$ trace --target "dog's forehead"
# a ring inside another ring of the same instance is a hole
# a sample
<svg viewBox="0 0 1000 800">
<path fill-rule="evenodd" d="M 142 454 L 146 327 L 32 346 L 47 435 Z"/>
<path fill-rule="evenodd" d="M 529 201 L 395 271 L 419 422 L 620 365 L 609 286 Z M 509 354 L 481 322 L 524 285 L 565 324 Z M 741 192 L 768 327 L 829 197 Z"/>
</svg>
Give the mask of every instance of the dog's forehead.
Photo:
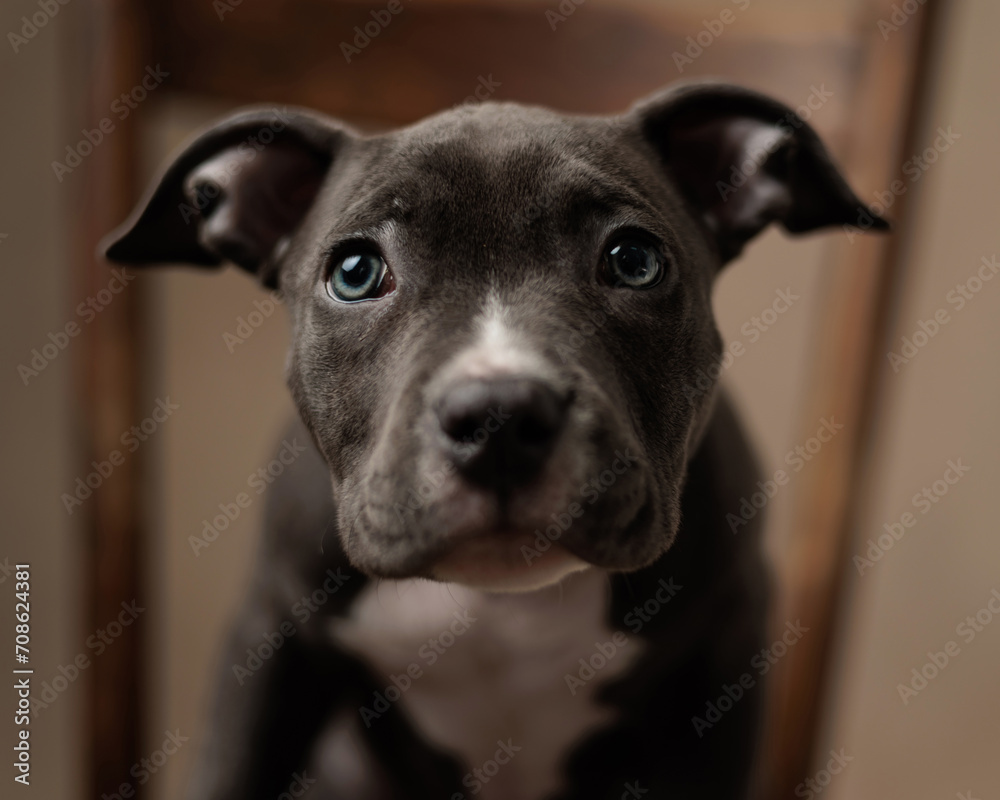
<svg viewBox="0 0 1000 800">
<path fill-rule="evenodd" d="M 444 111 L 392 132 L 386 137 L 396 148 L 399 155 L 413 154 L 415 150 L 473 152 L 483 157 L 503 158 L 526 152 L 554 155 L 579 149 L 579 145 L 593 142 L 595 130 L 603 128 L 607 136 L 613 136 L 618 128 L 599 118 L 561 114 L 552 110 L 513 103 L 484 102 L 477 104 L 468 104 Z"/>
<path fill-rule="evenodd" d="M 554 141 L 569 138 L 567 131 L 554 115 L 529 114 L 514 105 L 506 114 L 495 108 L 447 112 L 390 135 L 380 155 L 383 169 L 398 177 L 396 188 L 404 201 L 446 200 L 448 196 L 461 194 L 465 202 L 478 204 L 484 201 L 501 202 L 509 195 L 537 187 L 555 164 L 563 163 L 570 158 L 568 147 L 559 148 Z"/>
<path fill-rule="evenodd" d="M 629 208 L 649 211 L 650 203 L 641 181 L 651 170 L 637 161 L 635 149 L 626 145 L 630 128 L 621 119 L 562 115 L 551 111 L 509 103 L 486 103 L 446 111 L 408 127 L 362 141 L 358 160 L 348 184 L 340 186 L 341 205 L 330 214 L 340 231 L 373 231 L 389 223 L 408 230 L 435 248 L 450 240 L 449 250 L 475 235 L 477 246 L 501 249 L 512 246 L 555 221 L 580 220 L 599 210 Z"/>
</svg>

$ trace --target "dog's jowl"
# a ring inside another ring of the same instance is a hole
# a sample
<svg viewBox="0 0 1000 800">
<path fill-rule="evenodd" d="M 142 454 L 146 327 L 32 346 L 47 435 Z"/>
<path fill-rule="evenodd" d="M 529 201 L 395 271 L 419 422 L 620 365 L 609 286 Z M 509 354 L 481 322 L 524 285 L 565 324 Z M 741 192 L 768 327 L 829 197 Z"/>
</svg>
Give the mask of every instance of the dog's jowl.
<svg viewBox="0 0 1000 800">
<path fill-rule="evenodd" d="M 674 86 L 616 117 L 569 116 L 506 102 L 461 106 L 393 132 L 363 137 L 340 122 L 303 110 L 258 108 L 238 113 L 200 133 L 178 154 L 129 221 L 109 239 L 106 257 L 121 264 L 180 263 L 210 267 L 232 262 L 278 293 L 290 311 L 292 338 L 287 378 L 301 417 L 297 440 L 312 442 L 269 486 L 266 529 L 254 587 L 230 643 L 209 734 L 190 788 L 191 800 L 271 799 L 286 791 L 294 775 L 308 775 L 313 798 L 489 798 L 496 800 L 748 797 L 764 692 L 756 679 L 707 729 L 692 724 L 727 686 L 736 686 L 764 648 L 768 590 L 756 514 L 734 536 L 726 519 L 761 479 L 730 404 L 711 379 L 723 349 L 710 306 L 714 278 L 771 221 L 794 233 L 854 224 L 861 210 L 877 230 L 887 226 L 861 206 L 812 129 L 780 103 L 731 85 L 696 83 Z M 283 643 L 240 685 L 228 669 L 277 630 Z M 332 569 L 342 580 L 303 616 L 292 610 L 321 587 Z"/>
</svg>

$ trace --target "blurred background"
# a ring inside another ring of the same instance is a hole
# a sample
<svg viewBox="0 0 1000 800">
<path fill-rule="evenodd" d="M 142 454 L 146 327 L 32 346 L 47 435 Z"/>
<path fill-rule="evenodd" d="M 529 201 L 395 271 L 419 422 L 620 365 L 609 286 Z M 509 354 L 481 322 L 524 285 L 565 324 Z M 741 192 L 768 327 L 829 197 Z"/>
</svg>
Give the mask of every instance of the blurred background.
<svg viewBox="0 0 1000 800">
<path fill-rule="evenodd" d="M 724 340 L 746 348 L 724 371 L 770 476 L 830 417 L 846 426 L 767 504 L 768 546 L 780 586 L 773 627 L 799 620 L 811 630 L 774 669 L 763 769 L 774 797 L 984 799 L 1000 796 L 1000 622 L 989 607 L 1000 608 L 1000 542 L 991 502 L 1000 470 L 998 345 L 1000 160 L 997 155 L 1000 5 L 984 0 L 884 2 L 880 0 L 443 0 L 242 2 L 238 0 L 6 0 L 0 12 L 2 97 L 0 223 L 3 470 L 0 581 L 4 642 L 13 638 L 14 577 L 5 565 L 31 563 L 33 713 L 31 784 L 2 795 L 67 800 L 115 795 L 124 782 L 144 798 L 179 798 L 199 746 L 223 637 L 247 584 L 262 508 L 255 502 L 198 554 L 189 543 L 271 458 L 293 409 L 282 380 L 287 328 L 280 303 L 265 317 L 270 297 L 242 274 L 162 270 L 116 274 L 93 256 L 99 238 L 124 218 L 159 165 L 197 127 L 241 104 L 267 102 L 315 107 L 370 129 L 401 124 L 464 101 L 511 99 L 586 113 L 612 113 L 673 80 L 712 75 L 743 83 L 784 100 L 820 132 L 860 196 L 894 221 L 891 237 L 866 237 L 837 230 L 796 240 L 770 230 L 721 276 L 714 299 Z M 131 769 L 161 749 L 168 732 L 189 739 L 140 783 Z M 852 759 L 837 776 L 824 772 L 831 749 Z M 958 654 L 936 671 L 925 666 L 953 641 Z M 0 746 L 10 755 L 16 733 L 5 711 Z M 773 305 L 779 292 L 796 297 L 780 314 Z M 115 626 L 123 605 L 134 608 L 127 626 Z"/>
</svg>

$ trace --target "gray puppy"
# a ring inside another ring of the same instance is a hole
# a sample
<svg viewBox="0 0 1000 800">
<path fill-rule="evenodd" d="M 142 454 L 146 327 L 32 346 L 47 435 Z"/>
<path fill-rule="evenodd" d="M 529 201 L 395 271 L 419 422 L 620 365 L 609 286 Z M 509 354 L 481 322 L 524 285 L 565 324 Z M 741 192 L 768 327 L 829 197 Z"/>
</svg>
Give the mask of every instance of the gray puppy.
<svg viewBox="0 0 1000 800">
<path fill-rule="evenodd" d="M 390 133 L 363 137 L 337 121 L 303 110 L 249 109 L 205 130 L 183 149 L 105 251 L 111 261 L 134 265 L 175 262 L 206 267 L 231 261 L 283 295 L 294 326 L 287 380 L 313 444 L 273 489 L 256 579 L 226 660 L 255 670 L 244 686 L 225 668 L 213 727 L 189 796 L 202 800 L 268 798 L 305 789 L 319 798 L 621 798 L 746 798 L 751 791 L 763 695 L 738 681 L 763 646 L 768 592 L 756 518 L 734 536 L 725 517 L 755 490 L 755 462 L 726 398 L 706 383 L 722 353 L 710 299 L 715 275 L 769 222 L 798 233 L 836 224 L 886 228 L 851 192 L 813 130 L 782 104 L 736 86 L 699 82 L 674 86 L 614 118 L 571 116 L 505 102 L 459 107 Z M 264 641 L 281 641 L 270 657 L 250 663 Z"/>
</svg>

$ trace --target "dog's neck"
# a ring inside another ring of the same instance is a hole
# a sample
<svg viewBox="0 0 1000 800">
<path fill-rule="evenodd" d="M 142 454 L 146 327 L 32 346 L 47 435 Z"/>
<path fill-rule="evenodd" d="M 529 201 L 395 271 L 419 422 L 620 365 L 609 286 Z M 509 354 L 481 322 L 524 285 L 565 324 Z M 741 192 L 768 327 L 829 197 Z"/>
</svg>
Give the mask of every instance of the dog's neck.
<svg viewBox="0 0 1000 800">
<path fill-rule="evenodd" d="M 332 633 L 339 644 L 365 658 L 385 681 L 382 695 L 402 707 L 424 737 L 443 749 L 459 754 L 471 770 L 493 759 L 499 741 L 521 748 L 480 791 L 479 797 L 527 800 L 546 796 L 560 787 L 560 759 L 584 733 L 613 719 L 613 710 L 595 704 L 596 687 L 626 670 L 641 650 L 640 641 L 608 628 L 610 581 L 604 570 L 592 569 L 568 577 L 559 584 L 532 592 L 499 594 L 423 580 L 385 581 L 370 585 L 354 606 L 350 617 L 335 624 Z M 388 707 L 373 696 L 366 707 L 372 712 Z M 362 719 L 374 726 L 381 720 L 362 709 Z"/>
</svg>

